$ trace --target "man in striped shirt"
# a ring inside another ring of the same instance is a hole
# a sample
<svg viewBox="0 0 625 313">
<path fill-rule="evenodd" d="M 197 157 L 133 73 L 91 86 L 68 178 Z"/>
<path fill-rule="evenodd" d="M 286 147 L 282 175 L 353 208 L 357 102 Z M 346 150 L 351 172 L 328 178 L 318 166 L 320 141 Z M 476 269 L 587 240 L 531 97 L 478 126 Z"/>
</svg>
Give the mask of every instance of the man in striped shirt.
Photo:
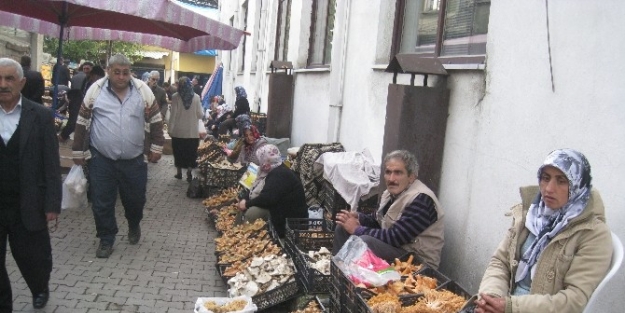
<svg viewBox="0 0 625 313">
<path fill-rule="evenodd" d="M 384 159 L 384 177 L 387 188 L 382 195 L 379 208 L 376 212 L 369 214 L 345 211 L 339 212 L 336 217 L 337 224 L 333 248 L 333 255 L 338 252 L 351 235 L 359 236 L 366 243 L 373 253 L 389 262 L 409 252 L 413 252 L 432 268 L 437 269 L 440 262 L 440 255 L 444 242 L 443 209 L 437 198 L 431 190 L 417 178 L 419 166 L 415 156 L 404 150 L 397 150 L 387 154 Z"/>
</svg>

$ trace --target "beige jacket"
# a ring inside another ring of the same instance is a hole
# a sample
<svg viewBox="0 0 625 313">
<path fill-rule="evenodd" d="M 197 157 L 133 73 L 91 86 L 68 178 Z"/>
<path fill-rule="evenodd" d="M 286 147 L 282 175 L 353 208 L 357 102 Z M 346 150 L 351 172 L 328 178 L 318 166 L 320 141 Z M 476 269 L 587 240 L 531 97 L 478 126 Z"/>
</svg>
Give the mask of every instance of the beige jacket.
<svg viewBox="0 0 625 313">
<path fill-rule="evenodd" d="M 593 189 L 587 207 L 581 215 L 571 221 L 568 226 L 552 239 L 538 259 L 529 295 L 523 296 L 509 296 L 515 285 L 514 279 L 522 246 L 530 232 L 525 226 L 525 220 L 530 204 L 539 191 L 537 186 L 521 188 L 522 204 L 514 206 L 508 214 L 514 218 L 512 226 L 492 257 L 481 283 L 479 292 L 507 298 L 505 312 L 534 312 L 549 313 L 582 312 L 592 293 L 607 272 L 613 251 L 610 231 L 605 223 L 604 206 L 598 191 Z"/>
<path fill-rule="evenodd" d="M 389 208 L 385 215 L 381 216 L 380 210 L 377 215 L 378 222 L 382 229 L 389 229 L 401 216 L 403 211 L 419 194 L 423 193 L 429 196 L 434 202 L 437 213 L 437 221 L 420 234 L 411 242 L 402 246 L 403 250 L 414 252 L 428 264 L 432 268 L 437 269 L 439 265 L 441 252 L 444 244 L 444 226 L 443 222 L 444 216 L 444 212 L 440 203 L 435 195 L 427 186 L 417 179 L 409 187 L 406 191 L 401 194 Z M 385 204 L 390 200 L 390 194 L 387 190 L 382 195 L 380 209 L 384 208 Z"/>
<path fill-rule="evenodd" d="M 170 116 L 168 127 L 168 133 L 170 137 L 181 138 L 194 138 L 199 140 L 199 121 L 203 116 L 202 108 L 199 95 L 195 94 L 189 109 L 185 109 L 182 99 L 178 93 L 175 93 L 172 97 Z"/>
</svg>

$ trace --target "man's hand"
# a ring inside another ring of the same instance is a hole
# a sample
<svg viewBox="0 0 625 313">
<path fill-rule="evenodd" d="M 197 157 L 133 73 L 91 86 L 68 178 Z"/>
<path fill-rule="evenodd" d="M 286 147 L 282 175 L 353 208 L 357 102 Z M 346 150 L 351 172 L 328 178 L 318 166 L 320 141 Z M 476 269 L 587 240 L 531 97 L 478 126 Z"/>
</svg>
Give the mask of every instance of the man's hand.
<svg viewBox="0 0 625 313">
<path fill-rule="evenodd" d="M 246 200 L 244 199 L 242 200 L 240 200 L 238 204 L 238 207 L 240 211 L 245 211 L 247 209 L 246 206 Z"/>
<path fill-rule="evenodd" d="M 148 157 L 148 161 L 152 163 L 156 163 L 160 160 L 161 156 L 161 154 L 160 153 L 150 152 Z"/>
<path fill-rule="evenodd" d="M 79 165 L 81 166 L 85 165 L 85 159 L 83 158 L 73 158 L 73 161 L 75 165 Z"/>
<path fill-rule="evenodd" d="M 44 213 L 46 214 L 46 219 L 48 222 L 57 219 L 59 214 L 57 213 L 52 212 L 48 213 Z"/>
<path fill-rule="evenodd" d="M 358 218 L 358 213 L 356 212 L 350 212 L 346 210 L 341 210 L 336 216 L 336 220 L 337 224 L 342 226 L 349 234 L 354 234 L 356 228 L 361 225 L 360 224 Z"/>
<path fill-rule="evenodd" d="M 505 312 L 506 299 L 495 296 L 491 296 L 487 294 L 481 293 L 480 295 L 481 299 L 474 301 L 477 306 L 475 310 L 476 313 L 501 313 Z"/>
</svg>

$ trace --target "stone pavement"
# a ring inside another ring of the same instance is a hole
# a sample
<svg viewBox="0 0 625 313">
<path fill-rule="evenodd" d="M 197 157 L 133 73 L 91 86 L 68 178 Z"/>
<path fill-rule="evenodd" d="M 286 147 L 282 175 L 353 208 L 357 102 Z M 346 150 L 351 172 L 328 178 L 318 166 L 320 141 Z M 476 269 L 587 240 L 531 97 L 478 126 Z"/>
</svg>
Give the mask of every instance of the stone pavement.
<svg viewBox="0 0 625 313">
<path fill-rule="evenodd" d="M 119 198 L 116 209 L 119 231 L 112 255 L 107 259 L 97 259 L 94 254 L 99 242 L 95 235 L 95 226 L 90 208 L 63 211 L 59 219 L 58 229 L 51 234 L 54 264 L 49 287 L 51 291 L 50 300 L 43 310 L 35 310 L 32 306 L 32 297 L 10 253 L 7 253 L 7 266 L 12 285 L 14 300 L 14 312 L 45 312 L 49 313 L 88 312 L 177 312 L 192 313 L 197 297 L 226 296 L 227 289 L 215 270 L 214 240 L 216 233 L 207 223 L 201 199 L 191 199 L 186 197 L 188 182 L 174 178 L 173 156 L 166 155 L 156 164 L 149 164 L 148 177 L 147 200 L 142 223 L 142 239 L 134 246 L 127 243 L 127 224 Z"/>
</svg>

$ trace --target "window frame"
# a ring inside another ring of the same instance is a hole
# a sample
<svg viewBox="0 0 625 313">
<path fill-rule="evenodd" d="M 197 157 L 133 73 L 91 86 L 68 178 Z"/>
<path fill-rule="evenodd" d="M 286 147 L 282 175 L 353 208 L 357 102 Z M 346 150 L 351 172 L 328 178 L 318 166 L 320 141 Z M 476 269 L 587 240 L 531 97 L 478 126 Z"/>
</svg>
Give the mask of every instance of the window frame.
<svg viewBox="0 0 625 313">
<path fill-rule="evenodd" d="M 275 42 L 274 56 L 274 60 L 279 61 L 287 61 L 288 53 L 288 43 L 290 31 L 290 19 L 292 0 L 279 0 L 278 5 Z M 282 34 L 282 26 L 284 26 L 284 34 Z M 284 16 L 284 22 L 282 19 L 283 15 L 283 11 L 285 11 Z"/>
<path fill-rule="evenodd" d="M 328 68 L 330 67 L 332 48 L 327 55 L 326 53 L 328 45 L 332 46 L 332 40 L 328 40 L 328 35 L 330 31 L 334 32 L 334 21 L 332 21 L 332 30 L 328 29 L 330 18 L 330 13 L 331 6 L 336 6 L 336 0 L 327 0 L 328 3 L 324 17 L 326 22 L 325 25 L 323 40 L 323 45 L 320 53 L 322 53 L 321 59 L 321 63 L 314 63 L 312 62 L 315 45 L 315 32 L 318 20 L 318 0 L 312 0 L 312 6 L 310 30 L 308 53 L 307 64 L 307 68 Z M 336 11 L 333 17 L 335 18 Z"/>
<path fill-rule="evenodd" d="M 245 70 L 245 56 L 246 48 L 247 36 L 243 36 L 243 41 L 241 45 L 240 54 L 238 57 L 238 61 L 239 61 L 237 70 L 237 74 L 243 74 Z M 248 10 L 248 2 L 247 0 L 241 5 L 242 15 L 242 25 L 241 25 L 244 32 L 247 32 L 247 18 L 249 13 Z"/>
<path fill-rule="evenodd" d="M 419 54 L 428 57 L 436 57 L 444 64 L 484 64 L 486 59 L 486 55 L 451 55 L 441 56 L 442 48 L 443 48 L 445 25 L 445 17 L 447 6 L 447 0 L 440 0 L 440 4 L 438 13 L 437 22 L 436 40 L 434 53 L 421 53 Z M 406 2 L 411 0 L 396 0 L 396 9 L 392 37 L 390 56 L 391 61 L 400 51 L 403 29 L 403 24 L 406 6 Z M 477 2 L 482 2 L 479 0 L 474 0 Z"/>
</svg>

